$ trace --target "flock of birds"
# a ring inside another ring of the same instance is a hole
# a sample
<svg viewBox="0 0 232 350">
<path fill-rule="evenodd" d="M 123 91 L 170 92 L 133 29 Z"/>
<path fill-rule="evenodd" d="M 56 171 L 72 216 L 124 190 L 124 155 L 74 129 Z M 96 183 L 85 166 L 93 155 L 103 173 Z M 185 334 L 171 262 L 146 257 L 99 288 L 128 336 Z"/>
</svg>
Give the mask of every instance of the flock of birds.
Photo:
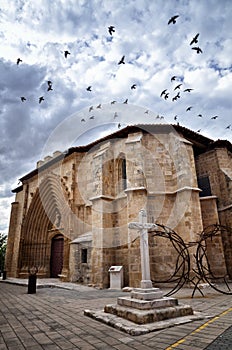
<svg viewBox="0 0 232 350">
<path fill-rule="evenodd" d="M 194 89 L 190 87 L 183 88 L 183 77 L 173 76 L 171 77 L 171 83 L 178 82 L 172 90 L 174 94 L 171 98 L 173 102 L 174 102 L 180 99 L 182 93 L 191 93 Z M 201 54 L 203 53 L 202 49 L 198 46 L 192 46 L 198 44 L 199 38 L 200 33 L 197 33 L 192 39 L 189 44 L 192 50 L 196 51 L 197 54 Z M 165 100 L 169 99 L 170 92 L 167 87 L 161 92 L 160 97 Z M 168 21 L 168 25 L 172 24 L 176 24 L 176 22 L 180 15 L 173 15 Z M 47 83 L 47 90 L 48 92 L 53 90 L 53 83 L 49 80 Z M 111 25 L 108 27 L 108 31 L 111 36 L 115 33 L 115 27 Z M 119 65 L 125 64 L 125 55 L 123 55 L 118 62 L 118 66 Z M 71 53 L 67 50 L 62 51 L 66 60 Z M 40 104 L 45 100 L 43 95 L 38 98 L 38 103 Z M 86 89 L 86 91 L 91 92 L 93 88 L 90 84 Z M 21 102 L 24 102 L 28 99 L 24 96 L 20 96 Z M 137 84 L 133 83 L 130 88 L 133 90 L 137 88 Z M 186 112 L 187 112 L 192 110 L 193 106 L 189 106 L 186 108 Z M 22 58 L 18 58 L 16 63 L 18 65 L 22 62 Z M 96 109 L 102 108 L 102 104 L 96 105 Z M 164 119 L 164 117 L 157 115 L 156 119 Z M 215 121 L 218 117 L 217 115 L 210 118 Z M 92 105 L 89 109 L 89 112 L 92 112 L 94 108 Z M 173 120 L 177 121 L 179 116 L 175 115 Z M 118 117 L 117 111 L 114 114 L 114 119 Z M 122 104 L 127 104 L 129 99 L 126 99 Z M 227 125 L 225 129 L 231 129 L 231 125 Z M 89 119 L 93 120 L 95 118 L 92 114 Z M 198 114 L 198 118 L 203 118 L 202 114 Z M 84 122 L 86 121 L 83 117 L 80 122 Z M 111 104 L 115 104 L 117 102 L 112 100 Z M 120 128 L 122 124 L 118 123 L 118 128 Z M 146 110 L 145 113 L 148 114 L 150 110 Z M 201 129 L 198 129 L 197 132 L 201 132 Z"/>
</svg>

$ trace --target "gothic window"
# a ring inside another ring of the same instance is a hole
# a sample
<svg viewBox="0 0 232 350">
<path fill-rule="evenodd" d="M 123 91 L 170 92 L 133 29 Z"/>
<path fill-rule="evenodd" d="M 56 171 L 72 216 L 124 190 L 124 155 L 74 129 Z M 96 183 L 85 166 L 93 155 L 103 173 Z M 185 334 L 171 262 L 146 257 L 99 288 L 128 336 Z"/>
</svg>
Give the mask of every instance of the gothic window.
<svg viewBox="0 0 232 350">
<path fill-rule="evenodd" d="M 118 165 L 118 177 L 119 191 L 122 191 L 126 189 L 127 187 L 127 176 L 126 165 L 126 161 L 125 157 L 121 157 L 119 160 Z"/>
<path fill-rule="evenodd" d="M 203 176 L 198 178 L 198 185 L 201 190 L 202 190 L 199 195 L 200 195 L 200 197 L 212 196 L 211 188 L 209 178 L 208 176 Z"/>
<path fill-rule="evenodd" d="M 81 262 L 83 263 L 87 263 L 87 249 L 86 248 L 82 248 L 81 253 Z"/>
</svg>

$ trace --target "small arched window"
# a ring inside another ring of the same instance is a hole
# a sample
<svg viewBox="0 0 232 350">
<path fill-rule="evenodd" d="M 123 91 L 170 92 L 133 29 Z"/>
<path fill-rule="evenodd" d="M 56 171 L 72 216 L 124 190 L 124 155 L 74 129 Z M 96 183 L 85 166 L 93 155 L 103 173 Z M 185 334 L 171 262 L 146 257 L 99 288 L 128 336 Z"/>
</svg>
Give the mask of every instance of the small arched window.
<svg viewBox="0 0 232 350">
<path fill-rule="evenodd" d="M 127 187 L 127 176 L 126 165 L 126 161 L 125 157 L 121 157 L 119 160 L 118 165 L 118 177 L 119 191 L 122 191 L 126 189 Z"/>
</svg>

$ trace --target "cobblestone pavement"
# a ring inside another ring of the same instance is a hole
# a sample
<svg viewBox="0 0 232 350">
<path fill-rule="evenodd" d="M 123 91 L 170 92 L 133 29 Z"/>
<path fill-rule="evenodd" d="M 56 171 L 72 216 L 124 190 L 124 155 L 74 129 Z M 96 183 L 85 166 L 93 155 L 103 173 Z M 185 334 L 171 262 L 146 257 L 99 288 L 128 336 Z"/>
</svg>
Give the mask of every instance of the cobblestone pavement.
<svg viewBox="0 0 232 350">
<path fill-rule="evenodd" d="M 195 311 L 202 312 L 207 318 L 182 325 L 172 327 L 138 336 L 132 336 L 83 315 L 85 309 L 99 310 L 109 303 L 115 303 L 118 296 L 126 295 L 123 291 L 109 290 L 100 290 L 76 284 L 58 282 L 58 280 L 38 280 L 36 294 L 27 294 L 27 281 L 8 279 L 0 282 L 0 350 L 19 350 L 23 349 L 32 350 L 59 350 L 79 349 L 88 350 L 98 349 L 105 350 L 127 350 L 131 349 L 146 350 L 152 349 L 167 350 L 175 349 L 190 350 L 205 349 L 212 350 L 216 349 L 223 350 L 232 348 L 232 296 L 218 293 L 211 289 L 204 290 L 205 298 L 198 294 L 191 298 L 191 289 L 183 289 L 175 295 L 181 303 L 191 305 Z"/>
</svg>

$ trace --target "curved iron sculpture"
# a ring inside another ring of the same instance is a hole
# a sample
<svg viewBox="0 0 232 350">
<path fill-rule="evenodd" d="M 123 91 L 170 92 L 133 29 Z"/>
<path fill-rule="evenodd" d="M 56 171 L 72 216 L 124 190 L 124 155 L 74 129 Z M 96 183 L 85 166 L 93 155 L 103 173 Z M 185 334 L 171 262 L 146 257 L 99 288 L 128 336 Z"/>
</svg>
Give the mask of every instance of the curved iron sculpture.
<svg viewBox="0 0 232 350">
<path fill-rule="evenodd" d="M 156 228 L 149 231 L 152 237 L 160 237 L 169 239 L 173 247 L 178 254 L 174 271 L 168 279 L 164 280 L 153 280 L 154 283 L 175 283 L 175 285 L 165 296 L 169 296 L 175 293 L 183 287 L 187 283 L 194 285 L 192 296 L 193 297 L 197 289 L 203 297 L 204 295 L 200 287 L 200 282 L 205 283 L 217 291 L 224 294 L 232 294 L 232 292 L 226 280 L 226 276 L 216 277 L 212 271 L 209 260 L 207 256 L 207 240 L 209 239 L 212 241 L 214 237 L 221 235 L 221 232 L 232 234 L 232 228 L 217 224 L 206 227 L 201 233 L 198 241 L 194 242 L 185 243 L 181 237 L 173 230 L 163 225 L 157 224 Z M 194 278 L 190 276 L 191 267 L 190 260 L 189 248 L 195 246 L 196 244 L 196 255 L 193 256 L 196 260 L 196 269 L 191 269 L 195 274 Z M 221 281 L 223 280 L 228 290 L 229 291 L 222 290 L 215 283 L 215 281 Z"/>
<path fill-rule="evenodd" d="M 175 287 L 171 291 L 166 294 L 167 297 L 175 293 L 184 286 L 184 285 L 189 278 L 190 266 L 190 259 L 189 252 L 187 246 L 181 237 L 173 230 L 163 225 L 157 224 L 157 229 L 156 227 L 155 232 L 151 232 L 153 237 L 160 237 L 169 239 L 173 247 L 177 251 L 178 255 L 173 274 L 167 279 L 165 281 L 161 280 L 153 280 L 154 283 L 176 283 Z"/>
</svg>

